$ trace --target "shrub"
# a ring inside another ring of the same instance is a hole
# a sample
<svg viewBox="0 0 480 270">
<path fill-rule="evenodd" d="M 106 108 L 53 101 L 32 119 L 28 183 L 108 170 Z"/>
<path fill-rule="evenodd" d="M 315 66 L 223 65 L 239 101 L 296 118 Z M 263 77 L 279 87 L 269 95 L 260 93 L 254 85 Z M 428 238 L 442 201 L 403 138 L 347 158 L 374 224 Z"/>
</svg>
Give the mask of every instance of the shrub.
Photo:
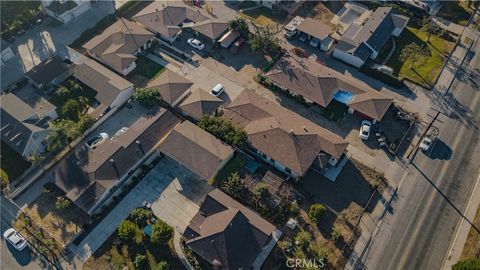
<svg viewBox="0 0 480 270">
<path fill-rule="evenodd" d="M 152 270 L 168 270 L 170 267 L 171 266 L 167 263 L 169 262 L 164 261 L 160 261 L 157 265 L 152 268 Z"/>
<path fill-rule="evenodd" d="M 336 241 L 341 239 L 343 237 L 342 232 L 343 232 L 341 228 L 336 226 L 332 229 L 331 236 L 332 240 Z"/>
<path fill-rule="evenodd" d="M 211 133 L 224 141 L 229 144 L 237 147 L 242 148 L 246 145 L 247 139 L 246 132 L 242 129 L 233 125 L 230 121 L 224 118 L 221 118 L 208 115 L 203 115 L 199 123 L 199 127 Z"/>
<path fill-rule="evenodd" d="M 296 236 L 295 237 L 295 241 L 302 249 L 306 249 L 309 245 L 312 240 L 311 234 L 306 231 L 305 231 L 301 230 L 303 231 L 298 232 Z"/>
<path fill-rule="evenodd" d="M 71 204 L 70 200 L 63 196 L 60 196 L 56 198 L 55 206 L 57 209 L 62 210 L 69 208 Z"/>
<path fill-rule="evenodd" d="M 128 220 L 125 220 L 119 225 L 118 230 L 118 235 L 122 240 L 127 241 L 131 241 L 134 239 L 136 232 L 136 225 L 132 222 Z"/>
<path fill-rule="evenodd" d="M 403 81 L 403 79 L 398 79 L 393 77 L 389 75 L 373 69 L 371 68 L 367 65 L 363 65 L 360 69 L 360 71 L 368 75 L 369 76 L 379 80 L 388 85 L 397 88 L 401 88 L 405 87 L 405 85 Z"/>
<path fill-rule="evenodd" d="M 247 191 L 244 181 L 241 179 L 237 172 L 233 172 L 227 179 L 227 180 L 222 183 L 221 188 L 229 195 L 236 199 L 243 198 L 245 195 Z"/>
<path fill-rule="evenodd" d="M 151 210 L 150 212 L 149 210 L 142 208 L 137 208 L 133 210 L 131 214 L 131 218 L 136 224 L 141 225 L 145 225 L 147 222 L 152 216 Z"/>
<path fill-rule="evenodd" d="M 309 210 L 308 213 L 309 218 L 314 222 L 317 223 L 324 214 L 326 211 L 326 207 L 321 204 L 314 204 L 312 205 L 311 205 Z"/>
<path fill-rule="evenodd" d="M 147 269 L 148 265 L 148 260 L 146 256 L 145 255 L 137 254 L 133 263 L 135 267 L 135 269 Z"/>
<path fill-rule="evenodd" d="M 172 238 L 173 234 L 173 228 L 172 228 L 164 222 L 160 220 L 158 220 L 156 224 L 153 226 L 153 230 L 151 238 L 151 242 L 157 244 L 167 244 L 168 241 Z"/>
<path fill-rule="evenodd" d="M 289 209 L 290 213 L 293 217 L 297 217 L 299 215 L 300 211 L 300 209 L 297 203 L 296 202 L 292 202 L 294 203 L 291 203 Z"/>
<path fill-rule="evenodd" d="M 137 88 L 133 94 L 133 96 L 134 100 L 145 106 L 150 107 L 151 107 L 157 103 L 159 96 L 160 98 L 160 94 L 156 89 L 150 88 Z"/>
<path fill-rule="evenodd" d="M 9 179 L 8 175 L 4 170 L 0 169 L 1 186 L 1 188 L 2 190 L 7 187 L 9 183 Z"/>
<path fill-rule="evenodd" d="M 454 265 L 452 266 L 452 270 L 479 270 L 480 268 L 480 259 L 475 258 L 471 257 L 461 261 L 459 261 Z"/>
</svg>

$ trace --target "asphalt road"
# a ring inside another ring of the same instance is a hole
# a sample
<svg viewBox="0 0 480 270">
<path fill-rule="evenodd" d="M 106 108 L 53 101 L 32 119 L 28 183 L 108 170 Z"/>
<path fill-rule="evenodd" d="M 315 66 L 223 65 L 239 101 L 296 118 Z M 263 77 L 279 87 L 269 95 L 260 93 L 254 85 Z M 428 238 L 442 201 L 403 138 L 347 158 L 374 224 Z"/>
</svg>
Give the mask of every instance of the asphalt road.
<svg viewBox="0 0 480 270">
<path fill-rule="evenodd" d="M 33 259 L 31 251 L 29 247 L 28 247 L 21 251 L 16 250 L 11 244 L 7 243 L 3 237 L 3 232 L 7 229 L 11 227 L 11 223 L 15 220 L 15 218 L 18 208 L 8 200 L 2 195 L 0 197 L 0 215 L 1 213 L 0 224 L 1 228 L 0 230 L 2 237 L 0 244 L 0 269 L 16 269 L 35 270 L 43 268 Z"/>
<path fill-rule="evenodd" d="M 449 246 L 466 205 L 480 166 L 480 146 L 479 142 L 480 104 L 479 84 L 480 78 L 480 42 L 472 49 L 474 56 L 464 63 L 464 72 L 460 72 L 451 87 L 447 109 L 450 113 L 440 115 L 433 126 L 439 129 L 439 134 L 432 149 L 428 153 L 418 152 L 409 168 L 410 172 L 403 183 L 398 192 L 398 198 L 392 203 L 392 210 L 385 218 L 376 237 L 364 259 L 364 269 L 440 269 L 448 251 Z"/>
</svg>

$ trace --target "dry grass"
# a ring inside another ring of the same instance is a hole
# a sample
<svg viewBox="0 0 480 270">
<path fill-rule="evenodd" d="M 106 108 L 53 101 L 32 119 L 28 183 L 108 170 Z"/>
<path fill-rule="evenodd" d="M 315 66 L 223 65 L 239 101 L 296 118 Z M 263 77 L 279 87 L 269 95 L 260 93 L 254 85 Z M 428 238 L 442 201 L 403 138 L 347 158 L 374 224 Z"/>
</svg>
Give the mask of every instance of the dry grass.
<svg viewBox="0 0 480 270">
<path fill-rule="evenodd" d="M 56 209 L 55 204 L 56 198 L 56 194 L 50 193 L 45 191 L 40 195 L 30 207 L 26 209 L 26 213 L 32 220 L 46 231 L 58 242 L 62 244 L 68 243 L 75 235 L 81 231 L 82 219 L 85 223 L 87 219 L 87 215 L 79 208 L 72 203 L 69 208 L 62 210 Z"/>
<path fill-rule="evenodd" d="M 368 183 L 373 187 L 377 187 L 378 191 L 381 193 L 389 186 L 388 181 L 384 176 L 384 174 L 373 169 L 352 158 L 351 160 L 353 165 L 357 168 Z"/>
<path fill-rule="evenodd" d="M 480 233 L 479 233 L 473 228 L 471 228 L 464 246 L 461 256 L 460 260 L 463 260 L 467 258 L 472 257 L 480 258 Z M 478 229 L 480 226 L 480 208 L 479 208 L 473 221 L 473 223 Z"/>
</svg>

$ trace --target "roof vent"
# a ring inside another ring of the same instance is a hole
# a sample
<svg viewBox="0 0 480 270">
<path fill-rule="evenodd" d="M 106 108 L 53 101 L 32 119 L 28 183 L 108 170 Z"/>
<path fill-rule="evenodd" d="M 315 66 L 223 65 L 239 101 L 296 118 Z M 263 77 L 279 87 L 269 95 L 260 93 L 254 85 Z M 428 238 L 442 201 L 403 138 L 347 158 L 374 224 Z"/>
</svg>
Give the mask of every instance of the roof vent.
<svg viewBox="0 0 480 270">
<path fill-rule="evenodd" d="M 303 128 L 307 133 L 308 131 L 305 125 L 304 124 Z"/>
<path fill-rule="evenodd" d="M 115 163 L 115 160 L 113 158 L 108 161 L 113 164 Z"/>
</svg>

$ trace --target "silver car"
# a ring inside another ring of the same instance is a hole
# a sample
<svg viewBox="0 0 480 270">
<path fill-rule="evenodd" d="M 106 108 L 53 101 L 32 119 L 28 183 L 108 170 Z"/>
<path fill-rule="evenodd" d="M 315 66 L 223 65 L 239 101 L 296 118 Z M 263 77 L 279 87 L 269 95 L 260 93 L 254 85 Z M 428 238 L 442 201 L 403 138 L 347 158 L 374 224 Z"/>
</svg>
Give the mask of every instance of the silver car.
<svg viewBox="0 0 480 270">
<path fill-rule="evenodd" d="M 11 229 L 6 230 L 3 235 L 4 238 L 19 251 L 21 251 L 26 248 L 26 247 L 28 244 L 24 237 L 17 232 L 14 228 L 9 228 Z"/>
</svg>

